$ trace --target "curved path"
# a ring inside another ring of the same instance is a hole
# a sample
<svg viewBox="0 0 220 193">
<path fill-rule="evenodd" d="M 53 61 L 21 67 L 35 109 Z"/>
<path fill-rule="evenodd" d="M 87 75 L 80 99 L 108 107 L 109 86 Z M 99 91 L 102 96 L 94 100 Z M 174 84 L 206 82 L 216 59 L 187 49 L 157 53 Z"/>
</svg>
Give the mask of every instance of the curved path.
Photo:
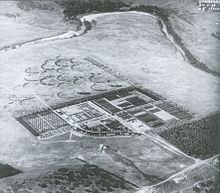
<svg viewBox="0 0 220 193">
<path fill-rule="evenodd" d="M 50 42 L 60 40 L 69 39 L 74 37 L 78 37 L 84 34 L 85 32 L 85 26 L 83 25 L 81 29 L 78 31 L 70 31 L 60 34 L 53 36 L 52 36 L 41 38 L 36 39 L 23 42 L 7 46 L 0 48 L 0 53 L 15 49 L 26 46 L 42 43 L 46 42 Z"/>
<path fill-rule="evenodd" d="M 80 18 L 83 25 L 85 21 L 91 22 L 95 20 L 96 18 L 104 16 L 120 14 L 134 14 L 145 15 L 156 19 L 160 25 L 161 29 L 162 32 L 169 41 L 188 63 L 197 68 L 207 73 L 220 77 L 220 72 L 217 72 L 209 68 L 206 64 L 202 62 L 197 58 L 193 55 L 191 53 L 184 45 L 183 43 L 176 40 L 177 38 L 180 39 L 178 35 L 170 25 L 169 22 L 164 22 L 160 17 L 149 13 L 138 11 L 122 11 L 120 12 L 115 12 L 99 13 L 86 15 Z M 0 49 L 0 53 L 3 52 L 25 46 L 37 44 L 41 43 L 54 41 L 68 39 L 81 36 L 87 32 L 86 26 L 82 25 L 81 29 L 78 31 L 69 31 L 65 33 L 54 36 L 36 39 L 20 43 L 15 44 L 1 48 Z"/>
<path fill-rule="evenodd" d="M 175 41 L 171 34 L 168 33 L 167 27 L 163 21 L 158 17 L 154 15 L 148 13 L 137 11 L 128 11 L 124 12 L 118 12 L 102 13 L 86 15 L 80 19 L 82 20 L 80 21 L 84 21 L 85 20 L 90 22 L 94 20 L 99 17 L 103 16 L 124 14 L 136 14 L 148 16 L 153 18 L 157 20 L 161 23 L 161 28 L 162 32 L 171 43 L 181 54 L 184 58 L 185 59 L 187 60 L 187 58 L 184 51 L 182 49 Z"/>
<path fill-rule="evenodd" d="M 184 60 L 196 68 L 197 68 L 207 73 L 209 73 L 215 76 L 216 76 L 220 77 L 220 72 L 215 71 L 209 68 L 206 64 L 202 62 L 197 58 L 185 47 L 183 43 L 175 39 L 181 39 L 178 35 L 174 30 L 170 24 L 168 20 L 168 22 L 164 22 L 160 17 L 149 13 L 138 11 L 127 11 L 123 12 L 118 12 L 102 13 L 86 15 L 80 19 L 83 21 L 85 20 L 90 22 L 94 20 L 99 17 L 103 16 L 119 14 L 134 14 L 145 15 L 156 19 L 158 22 L 161 28 L 161 30 L 162 32 L 169 41 L 182 56 L 183 56 Z"/>
</svg>

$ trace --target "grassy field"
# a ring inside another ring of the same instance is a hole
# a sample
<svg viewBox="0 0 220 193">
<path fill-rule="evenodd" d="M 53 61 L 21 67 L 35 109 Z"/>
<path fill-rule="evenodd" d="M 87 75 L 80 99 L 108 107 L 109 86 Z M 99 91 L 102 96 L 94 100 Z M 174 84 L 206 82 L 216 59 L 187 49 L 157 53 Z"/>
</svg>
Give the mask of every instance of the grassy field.
<svg viewBox="0 0 220 193">
<path fill-rule="evenodd" d="M 199 60 L 205 63 L 210 68 L 215 71 L 220 72 L 219 63 L 219 54 L 217 54 L 220 47 L 218 42 L 219 40 L 212 35 L 219 32 L 219 25 L 218 19 L 220 15 L 219 12 L 208 12 L 200 11 L 196 1 L 190 1 L 189 4 L 187 0 L 187 5 L 186 4 L 186 1 L 182 1 L 179 8 L 177 7 L 173 9 L 179 13 L 173 14 L 170 18 L 171 24 L 182 39 L 185 45 L 191 52 L 195 57 L 199 58 Z M 186 5 L 188 9 L 183 9 Z"/>
<path fill-rule="evenodd" d="M 127 82 L 120 80 L 113 75 L 96 66 L 80 57 L 68 58 L 58 56 L 58 57 L 51 58 L 46 60 L 40 64 L 30 65 L 26 66 L 24 75 L 22 83 L 20 84 L 17 82 L 11 88 L 7 84 L 2 84 L 2 91 L 3 95 L 2 98 L 5 99 L 5 110 L 13 110 L 16 114 L 21 115 L 25 113 L 35 112 L 41 110 L 39 109 L 48 108 L 47 105 L 53 106 L 61 103 L 86 97 L 91 95 L 98 94 L 108 91 L 129 86 Z M 7 76 L 7 73 L 4 74 Z M 43 104 L 45 103 L 48 105 Z"/>
<path fill-rule="evenodd" d="M 96 19 L 97 23 L 93 30 L 89 33 L 81 37 L 68 40 L 59 41 L 52 43 L 43 43 L 40 45 L 25 47 L 8 52 L 7 54 L 1 53 L 2 61 L 1 59 L 2 85 L 11 89 L 20 84 L 24 84 L 23 78 L 26 76 L 25 69 L 31 66 L 41 65 L 45 60 L 53 58 L 60 55 L 71 58 L 75 56 L 86 57 L 91 56 L 96 58 L 102 63 L 118 71 L 137 83 L 162 95 L 191 111 L 200 114 L 207 114 L 217 110 L 218 92 L 218 78 L 212 76 L 193 67 L 185 62 L 182 57 L 163 36 L 155 19 L 142 15 L 123 14 L 119 15 L 111 15 Z M 16 81 L 9 81 L 17 73 L 21 74 Z M 14 67 L 19 65 L 19 69 Z M 23 54 L 23 58 L 19 57 Z M 160 45 L 163 41 L 163 46 Z"/>
<path fill-rule="evenodd" d="M 128 14 L 114 15 L 99 18 L 97 19 L 97 23 L 91 32 L 78 40 L 74 40 L 78 46 L 76 50 L 84 50 L 100 59 L 103 63 L 127 76 L 130 79 L 158 93 L 194 112 L 204 114 L 217 110 L 218 90 L 218 79 L 191 66 L 184 61 L 182 57 L 164 37 L 159 28 L 156 21 L 152 18 L 136 15 Z"/>
<path fill-rule="evenodd" d="M 127 3 L 131 2 L 134 5 L 154 5 L 162 8 L 168 11 L 170 15 L 169 19 L 171 23 L 171 25 L 179 35 L 186 47 L 195 57 L 206 64 L 210 68 L 215 71 L 219 72 L 219 57 L 218 53 L 219 47 L 218 39 L 217 39 L 211 35 L 219 32 L 219 24 L 218 20 L 219 16 L 219 12 L 206 12 L 199 10 L 198 1 L 190 0 L 173 1 L 167 0 L 156 1 L 150 0 L 147 1 L 143 0 L 137 0 L 133 1 L 127 0 L 122 1 Z"/>
<path fill-rule="evenodd" d="M 0 29 L 2 33 L 1 34 L 0 48 L 6 47 L 14 44 L 23 42 L 54 35 L 59 34 L 68 29 L 68 27 L 62 20 L 63 15 L 61 10 L 59 11 L 42 10 L 38 9 L 36 10 L 32 10 L 28 12 L 22 9 L 17 6 L 18 1 L 2 1 L 0 5 L 0 20 L 1 24 Z"/>
<path fill-rule="evenodd" d="M 2 63 L 1 68 L 3 73 L 2 78 L 6 72 L 7 77 L 11 78 L 7 73 L 10 68 L 12 76 L 14 71 L 13 65 L 19 65 L 19 74 L 23 74 L 25 69 L 22 68 L 31 66 L 24 64 L 30 61 L 32 67 L 44 62 L 42 59 L 50 59 L 59 55 L 73 57 L 71 53 L 87 56 L 96 56 L 101 62 L 125 75 L 130 79 L 154 91 L 183 106 L 193 112 L 200 114 L 207 114 L 217 110 L 218 98 L 218 79 L 189 65 L 175 49 L 173 45 L 167 40 L 161 31 L 156 19 L 143 15 L 121 14 L 119 15 L 110 15 L 98 18 L 96 24 L 91 31 L 84 36 L 75 39 L 42 44 L 28 49 L 24 48 L 19 50 L 14 50 L 7 56 L 2 53 Z M 183 36 L 187 31 L 181 30 L 189 20 L 197 22 L 194 26 L 187 23 L 189 30 L 200 33 L 199 27 L 195 28 L 196 24 L 201 25 L 201 23 L 195 19 L 202 15 L 194 10 L 197 8 L 195 3 L 188 5 L 193 14 L 186 16 L 186 12 L 183 8 L 186 2 L 182 1 L 180 5 L 170 4 L 168 0 L 163 2 L 164 8 L 168 10 L 171 15 L 170 20 L 173 26 L 183 39 L 184 44 L 186 43 L 187 48 L 191 51 L 190 46 L 191 41 L 187 41 L 188 35 Z M 37 11 L 52 15 L 51 10 L 42 10 L 34 9 L 28 12 L 19 9 L 13 4 L 12 8 L 8 9 L 7 13 L 13 14 L 17 13 L 24 14 L 23 18 L 27 18 L 27 14 L 33 14 L 34 19 L 36 16 L 34 15 Z M 216 48 L 214 47 L 207 52 L 208 57 L 204 53 L 203 46 L 206 49 L 203 44 L 195 51 L 201 52 L 206 59 L 211 58 L 207 65 L 212 65 L 213 61 L 217 59 L 214 56 Z M 40 34 L 38 29 L 38 33 L 29 34 L 24 36 L 33 39 Z M 24 58 L 17 60 L 20 55 L 25 55 L 22 53 L 27 53 Z M 54 14 L 63 11 L 56 7 Z M 134 5 L 144 3 L 135 0 Z M 5 67 L 6 60 L 10 65 L 12 67 Z M 158 5 L 156 3 L 149 1 L 149 5 Z M 208 15 L 215 18 L 216 14 L 213 13 Z M 20 24 L 25 24 L 26 20 L 21 20 Z M 195 39 L 202 42 L 202 40 L 190 37 L 190 39 Z M 40 49 L 44 49 L 47 53 L 43 53 Z M 65 16 L 58 14 L 60 18 Z M 14 42 L 18 41 L 11 38 L 10 38 Z M 8 8 L 11 3 L 7 3 Z M 6 59 L 10 56 L 10 61 Z M 40 23 L 45 22 L 42 19 Z M 30 27 L 36 27 L 34 24 Z M 25 28 L 22 34 L 26 32 Z M 210 17 L 206 16 L 206 20 Z M 217 66 L 217 62 L 213 65 Z M 56 25 L 58 30 L 59 25 Z M 15 8 L 19 10 L 14 11 Z M 12 36 L 20 38 L 19 36 Z"/>
<path fill-rule="evenodd" d="M 69 136 L 59 137 L 45 141 L 37 141 L 18 123 L 10 119 L 1 119 L 0 135 L 2 140 L 0 142 L 1 147 L 0 152 L 2 161 L 6 162 L 23 171 L 24 175 L 34 170 L 45 170 L 54 165 L 59 164 L 72 163 L 74 158 L 79 157 L 83 157 L 88 162 L 115 174 L 116 175 L 139 186 L 156 183 L 194 163 L 192 159 L 186 157 L 172 152 L 153 142 L 148 138 L 143 136 L 139 137 L 122 137 L 97 139 L 84 137 L 72 137 L 72 141 L 67 141 Z M 100 144 L 104 144 L 109 146 L 109 150 L 104 154 L 100 154 L 99 149 Z"/>
</svg>

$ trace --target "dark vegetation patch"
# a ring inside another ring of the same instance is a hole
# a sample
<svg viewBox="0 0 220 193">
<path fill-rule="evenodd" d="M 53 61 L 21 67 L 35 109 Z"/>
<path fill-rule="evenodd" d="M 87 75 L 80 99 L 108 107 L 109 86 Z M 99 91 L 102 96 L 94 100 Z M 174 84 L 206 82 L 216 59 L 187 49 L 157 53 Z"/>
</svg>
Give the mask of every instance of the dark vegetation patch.
<svg viewBox="0 0 220 193">
<path fill-rule="evenodd" d="M 197 120 L 192 120 L 187 122 L 180 125 L 173 126 L 171 127 L 167 130 L 162 131 L 159 135 L 180 149 L 187 154 L 194 157 L 203 159 L 208 158 L 215 155 L 219 153 L 219 141 L 220 117 L 220 113 L 216 113 L 208 116 L 204 118 Z"/>
<path fill-rule="evenodd" d="M 65 18 L 68 19 L 74 18 L 75 17 L 81 14 L 85 14 L 95 12 L 109 12 L 118 11 L 122 8 L 124 7 L 128 7 L 128 5 L 122 2 L 118 1 L 94 0 L 96 1 L 74 0 L 62 0 L 64 1 L 59 1 L 59 3 L 64 9 Z"/>
<path fill-rule="evenodd" d="M 64 193 L 75 192 L 105 192 L 120 192 L 124 191 L 129 192 L 134 189 L 130 184 L 125 181 L 94 165 L 83 164 L 69 168 L 70 167 L 64 167 L 54 170 L 52 170 L 42 174 L 35 178 L 25 178 L 15 182 L 11 184 L 11 189 L 14 191 L 24 191 L 29 189 L 33 190 L 37 192 L 60 192 Z"/>
<path fill-rule="evenodd" d="M 210 34 L 215 38 L 219 40 L 220 40 L 220 31 Z"/>
<path fill-rule="evenodd" d="M 219 176 L 215 176 L 217 177 L 210 179 L 206 181 L 203 181 L 198 184 L 193 186 L 192 188 L 193 192 L 198 193 L 204 193 L 202 192 L 209 193 L 218 193 L 220 189 L 219 188 Z"/>
<path fill-rule="evenodd" d="M 1 164 L 0 162 L 0 179 L 5 177 L 12 176 L 18 174 L 23 172 L 19 170 L 18 170 L 7 164 Z"/>
<path fill-rule="evenodd" d="M 46 0 L 19 0 L 17 3 L 18 7 L 21 9 L 26 10 L 24 11 L 29 11 L 33 9 L 47 10 L 52 11 L 54 10 L 53 4 L 50 1 Z"/>
</svg>

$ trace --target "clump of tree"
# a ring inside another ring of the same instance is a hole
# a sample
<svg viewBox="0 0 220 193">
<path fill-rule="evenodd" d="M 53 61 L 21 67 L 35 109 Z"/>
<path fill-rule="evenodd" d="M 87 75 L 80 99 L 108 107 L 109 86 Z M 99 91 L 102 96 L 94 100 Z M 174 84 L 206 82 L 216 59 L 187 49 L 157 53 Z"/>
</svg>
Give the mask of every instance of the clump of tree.
<svg viewBox="0 0 220 193">
<path fill-rule="evenodd" d="M 146 5 L 137 5 L 139 6 L 130 7 L 130 11 L 136 11 L 145 12 L 155 15 L 159 17 L 164 21 L 168 21 L 168 18 L 169 14 L 167 10 L 160 8 L 156 6 Z"/>
<path fill-rule="evenodd" d="M 209 193 L 215 193 L 219 192 L 219 176 L 215 176 L 215 178 L 214 179 L 210 179 L 206 181 L 200 182 L 200 183 L 196 185 L 192 188 L 193 192 L 198 193 L 204 193 L 202 192 Z"/>
<path fill-rule="evenodd" d="M 92 25 L 89 21 L 85 20 L 83 21 L 85 28 L 84 33 L 85 33 L 90 30 L 92 29 Z"/>
<path fill-rule="evenodd" d="M 220 40 L 220 31 L 217 32 L 210 34 L 215 38 Z"/>
<path fill-rule="evenodd" d="M 176 146 L 184 152 L 189 155 L 198 158 L 204 159 L 210 157 L 219 153 L 219 141 L 220 117 L 220 113 L 216 113 L 208 116 L 204 118 L 197 120 L 193 120 L 180 125 L 173 126 L 167 130 L 162 131 L 159 135 L 164 138 L 171 143 Z"/>
<path fill-rule="evenodd" d="M 11 166 L 6 164 L 1 164 L 0 162 L 0 179 L 5 177 L 12 176 L 17 174 L 22 173 L 21 171 L 16 169 Z"/>
<path fill-rule="evenodd" d="M 35 9 L 46 10 L 53 11 L 54 10 L 53 3 L 52 3 L 49 1 L 37 0 L 39 1 L 33 0 L 20 0 L 18 1 L 17 2 L 17 6 L 21 9 L 26 10 L 24 11 L 29 11 Z"/>
<path fill-rule="evenodd" d="M 92 1 L 72 0 L 65 0 L 58 3 L 64 8 L 64 13 L 66 18 L 70 18 L 75 17 L 78 15 L 83 14 L 95 12 L 109 12 L 118 11 L 122 8 L 124 7 L 128 7 L 128 5 L 122 2 L 118 1 L 96 0 Z"/>
<path fill-rule="evenodd" d="M 114 191 L 121 192 L 130 192 L 134 190 L 128 183 L 121 179 L 117 179 L 110 173 L 94 165 L 80 164 L 81 165 L 76 165 L 72 167 L 64 167 L 57 169 L 44 172 L 37 176 L 35 175 L 27 177 L 22 177 L 18 180 L 12 181 L 10 184 L 12 192 L 27 192 L 27 187 L 35 192 L 60 192 L 64 193 L 79 192 L 116 192 Z M 1 192 L 1 186 L 0 188 L 0 193 Z"/>
<path fill-rule="evenodd" d="M 64 9 L 64 11 L 65 17 L 70 18 L 74 17 L 81 14 L 96 12 L 104 12 L 125 11 L 138 11 L 145 12 L 159 16 L 159 17 L 165 21 L 168 20 L 168 15 L 169 15 L 167 10 L 160 8 L 156 6 L 146 5 L 142 5 L 132 6 L 129 4 L 124 3 L 120 1 L 102 0 L 84 1 L 86 0 L 63 0 L 65 1 L 60 1 L 59 3 Z"/>
</svg>

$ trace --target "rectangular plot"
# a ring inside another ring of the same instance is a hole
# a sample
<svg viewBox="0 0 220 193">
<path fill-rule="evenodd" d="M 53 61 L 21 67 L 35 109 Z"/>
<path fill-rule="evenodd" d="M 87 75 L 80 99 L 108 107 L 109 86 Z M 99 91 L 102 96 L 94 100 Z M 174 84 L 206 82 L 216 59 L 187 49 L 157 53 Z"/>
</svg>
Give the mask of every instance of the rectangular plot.
<svg viewBox="0 0 220 193">
<path fill-rule="evenodd" d="M 164 125 L 164 123 L 160 121 L 155 121 L 152 125 L 152 127 L 156 128 L 154 127 L 159 127 L 163 125 Z"/>
<path fill-rule="evenodd" d="M 147 124 L 147 123 L 158 120 L 157 118 L 149 114 L 142 114 L 144 115 L 137 116 L 137 120 L 138 119 L 143 122 Z"/>
<path fill-rule="evenodd" d="M 162 110 L 162 111 L 155 112 L 154 115 L 155 115 L 161 119 L 161 120 L 165 121 L 169 121 L 175 119 L 176 121 L 176 117 L 170 114 L 165 111 Z"/>
<path fill-rule="evenodd" d="M 116 115 L 124 120 L 131 119 L 132 117 L 132 116 L 125 112 L 123 112 Z"/>
<path fill-rule="evenodd" d="M 155 109 L 149 110 L 149 112 L 154 113 L 160 112 L 161 110 L 157 108 L 153 108 Z"/>
<path fill-rule="evenodd" d="M 127 101 L 135 106 L 140 106 L 146 104 L 147 104 L 146 101 L 136 96 L 132 97 L 126 99 Z"/>
<path fill-rule="evenodd" d="M 99 133 L 111 133 L 109 129 L 103 125 L 99 125 L 96 127 L 91 128 L 92 130 L 96 130 L 95 129 L 96 128 L 96 129 Z"/>
<path fill-rule="evenodd" d="M 40 135 L 40 132 L 34 128 L 22 118 L 16 118 L 16 120 L 26 128 L 32 135 L 36 137 Z"/>
<path fill-rule="evenodd" d="M 122 92 L 118 92 L 118 95 L 121 97 L 126 97 L 131 95 L 132 94 L 128 91 L 120 91 Z"/>
<path fill-rule="evenodd" d="M 144 111 L 141 109 L 131 109 L 129 112 L 134 115 L 140 113 Z"/>
<path fill-rule="evenodd" d="M 106 94 L 105 98 L 110 101 L 120 98 L 121 97 L 115 94 L 111 94 L 111 93 L 107 95 Z"/>
<path fill-rule="evenodd" d="M 122 107 L 127 107 L 132 105 L 128 102 L 123 102 L 125 103 L 118 104 L 118 106 L 124 108 Z"/>
<path fill-rule="evenodd" d="M 154 100 L 157 101 L 161 99 L 157 96 L 149 92 L 150 91 L 143 90 L 139 88 L 136 88 L 134 89 L 141 93 L 147 96 L 148 97 L 149 97 Z"/>
<path fill-rule="evenodd" d="M 52 127 L 45 121 L 40 117 L 38 115 L 34 118 L 29 118 L 27 117 L 23 119 L 32 127 L 36 130 L 40 132 L 38 133 L 42 133 L 52 129 Z"/>
<path fill-rule="evenodd" d="M 56 114 L 52 112 L 44 115 L 41 115 L 42 118 L 55 128 L 58 128 L 69 124 Z"/>
<path fill-rule="evenodd" d="M 100 99 L 94 100 L 95 104 L 96 104 L 101 107 L 105 110 L 106 110 L 111 113 L 115 113 L 120 111 L 120 109 L 119 109 L 108 102 L 106 99 L 102 98 Z"/>
<path fill-rule="evenodd" d="M 147 110 L 153 108 L 153 106 L 152 105 L 148 105 L 143 108 Z"/>
<path fill-rule="evenodd" d="M 30 133 L 36 137 L 45 138 L 46 138 L 50 136 L 56 135 L 63 132 L 63 128 L 67 126 L 69 126 L 69 124 L 56 114 L 54 112 L 48 111 L 50 112 L 44 112 L 40 114 L 34 114 L 27 116 L 19 118 L 18 120 Z"/>
</svg>

